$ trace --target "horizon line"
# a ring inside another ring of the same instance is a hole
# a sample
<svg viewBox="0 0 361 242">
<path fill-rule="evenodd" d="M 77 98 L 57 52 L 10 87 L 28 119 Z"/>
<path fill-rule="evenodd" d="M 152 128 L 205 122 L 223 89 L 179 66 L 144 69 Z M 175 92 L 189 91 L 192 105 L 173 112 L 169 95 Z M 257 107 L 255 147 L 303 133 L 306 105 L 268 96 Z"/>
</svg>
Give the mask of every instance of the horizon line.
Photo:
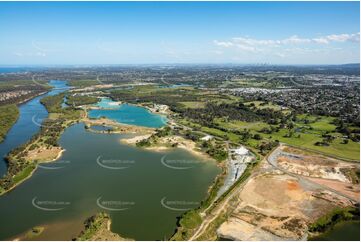
<svg viewBox="0 0 361 242">
<path fill-rule="evenodd" d="M 360 62 L 340 63 L 335 64 L 319 63 L 306 64 L 302 63 L 298 64 L 292 64 L 270 63 L 236 63 L 232 62 L 216 63 L 208 63 L 204 62 L 194 63 L 181 63 L 183 62 L 175 63 L 165 63 L 159 62 L 161 63 L 128 63 L 106 64 L 0 64 L 0 69 L 5 67 L 9 68 L 22 67 L 47 67 L 76 66 L 147 66 L 178 65 L 224 65 L 247 66 L 328 66 L 351 65 L 360 65 Z"/>
</svg>

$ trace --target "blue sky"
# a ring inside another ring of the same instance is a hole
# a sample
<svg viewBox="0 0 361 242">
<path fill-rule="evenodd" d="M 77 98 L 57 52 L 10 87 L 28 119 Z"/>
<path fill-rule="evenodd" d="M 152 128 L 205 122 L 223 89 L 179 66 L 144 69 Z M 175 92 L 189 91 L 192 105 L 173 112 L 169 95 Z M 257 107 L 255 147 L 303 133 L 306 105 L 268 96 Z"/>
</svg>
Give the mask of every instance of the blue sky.
<svg viewBox="0 0 361 242">
<path fill-rule="evenodd" d="M 7 65 L 106 64 L 181 63 L 239 63 L 244 64 L 261 63 L 284 64 L 334 64 L 359 62 L 360 25 L 359 2 L 47 2 L 0 2 L 0 65 Z"/>
</svg>

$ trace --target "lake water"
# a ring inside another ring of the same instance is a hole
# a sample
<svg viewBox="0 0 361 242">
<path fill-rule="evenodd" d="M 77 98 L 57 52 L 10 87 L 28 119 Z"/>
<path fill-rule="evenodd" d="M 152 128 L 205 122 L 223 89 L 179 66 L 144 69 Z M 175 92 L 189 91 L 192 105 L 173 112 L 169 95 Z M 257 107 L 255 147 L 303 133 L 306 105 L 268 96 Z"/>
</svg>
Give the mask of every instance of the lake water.
<svg viewBox="0 0 361 242">
<path fill-rule="evenodd" d="M 149 127 L 154 128 L 159 128 L 165 125 L 167 121 L 166 117 L 161 115 L 151 113 L 148 109 L 141 107 L 133 105 L 127 104 L 114 105 L 114 102 L 107 98 L 102 98 L 96 106 L 100 107 L 102 109 L 93 109 L 88 112 L 89 117 L 94 118 L 106 117 L 106 118 L 114 120 L 120 123 Z"/>
<path fill-rule="evenodd" d="M 82 229 L 84 220 L 100 211 L 104 211 L 110 214 L 112 219 L 112 231 L 127 237 L 139 240 L 160 240 L 171 237 L 176 227 L 177 217 L 188 210 L 199 206 L 201 201 L 206 198 L 208 189 L 220 171 L 214 161 L 204 160 L 180 149 L 174 149 L 168 152 L 153 152 L 143 149 L 122 144 L 119 139 L 129 136 L 124 134 L 100 134 L 87 131 L 82 123 L 67 128 L 61 137 L 59 143 L 66 150 L 61 158 L 54 162 L 39 165 L 33 176 L 13 190 L 0 197 L 0 225 L 0 240 L 13 239 L 34 226 L 46 226 L 45 231 L 36 240 L 70 240 L 78 235 Z M 39 101 L 44 95 L 32 100 L 20 106 L 20 117 L 0 147 L 3 156 L 7 154 L 10 150 L 29 140 L 32 135 L 39 131 L 39 123 L 47 117 L 48 113 Z M 164 119 L 158 115 L 150 113 L 147 109 L 130 105 L 121 105 L 113 110 L 99 110 L 107 111 L 106 115 L 116 120 L 126 122 L 124 119 L 135 119 L 129 123 L 151 127 L 161 127 L 164 123 Z M 67 87 L 65 82 L 51 81 L 52 86 L 58 87 L 45 95 L 54 95 L 64 91 Z M 6 171 L 4 160 L 1 164 L 3 175 Z M 105 108 L 109 104 L 109 100 L 103 100 Z M 109 111 L 115 112 L 115 117 Z"/>
<path fill-rule="evenodd" d="M 94 125 L 89 128 L 95 131 L 104 131 L 113 130 L 113 128 L 109 126 L 99 125 Z"/>
<path fill-rule="evenodd" d="M 312 238 L 312 240 L 319 241 L 359 241 L 360 239 L 360 222 L 358 221 L 347 221 L 336 224 L 333 229 L 315 238 Z"/>
<path fill-rule="evenodd" d="M 17 121 L 7 134 L 5 139 L 0 145 L 0 176 L 3 176 L 7 170 L 7 166 L 4 157 L 13 149 L 25 143 L 34 135 L 39 131 L 41 122 L 49 115 L 45 108 L 40 102 L 40 99 L 48 95 L 55 95 L 66 90 L 68 88 L 66 81 L 61 81 L 53 80 L 48 83 L 55 88 L 46 94 L 37 97 L 19 106 L 20 115 Z"/>
<path fill-rule="evenodd" d="M 120 143 L 120 139 L 127 136 L 118 134 L 100 134 L 86 131 L 84 125 L 80 123 L 66 129 L 59 142 L 66 150 L 61 158 L 56 162 L 40 165 L 31 179 L 26 181 L 14 190 L 0 197 L 1 224 L 0 239 L 8 239 L 23 232 L 31 227 L 46 224 L 50 229 L 36 239 L 43 240 L 68 240 L 78 235 L 86 218 L 100 211 L 108 212 L 112 219 L 112 231 L 119 233 L 123 236 L 143 240 L 159 240 L 170 237 L 175 230 L 177 217 L 189 209 L 199 206 L 201 200 L 207 197 L 207 190 L 220 170 L 213 161 L 205 161 L 181 149 L 175 149 L 166 153 L 151 152 L 144 149 L 129 146 Z M 175 169 L 165 165 L 165 163 L 175 167 L 181 167 L 186 169 Z"/>
<path fill-rule="evenodd" d="M 162 85 L 158 87 L 163 88 L 172 88 L 187 87 L 192 87 L 193 85 L 181 83 L 178 83 L 178 84 Z"/>
</svg>

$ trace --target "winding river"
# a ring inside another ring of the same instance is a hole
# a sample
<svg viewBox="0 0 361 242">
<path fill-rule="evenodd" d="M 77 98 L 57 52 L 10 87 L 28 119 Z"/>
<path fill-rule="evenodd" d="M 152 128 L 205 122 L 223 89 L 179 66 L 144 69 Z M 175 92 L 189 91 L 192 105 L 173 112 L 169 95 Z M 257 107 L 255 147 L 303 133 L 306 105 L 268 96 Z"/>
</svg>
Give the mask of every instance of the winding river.
<svg viewBox="0 0 361 242">
<path fill-rule="evenodd" d="M 0 225 L 0 240 L 13 239 L 21 235 L 26 231 L 35 226 L 44 226 L 46 230 L 35 240 L 70 240 L 78 235 L 82 229 L 84 220 L 94 214 L 101 211 L 109 213 L 112 219 L 111 230 L 125 237 L 140 240 L 160 240 L 169 238 L 174 232 L 178 216 L 188 210 L 199 206 L 201 201 L 207 196 L 207 190 L 220 170 L 213 161 L 198 157 L 182 149 L 175 149 L 165 152 L 154 152 L 123 144 L 120 139 L 130 136 L 125 134 L 103 134 L 86 131 L 82 122 L 67 128 L 61 137 L 59 143 L 65 150 L 61 158 L 54 162 L 40 165 L 31 178 L 27 180 L 15 189 L 0 197 Z M 2 146 L 4 150 L 2 154 L 23 143 L 40 129 L 32 121 L 34 116 L 40 120 L 46 118 L 47 112 L 39 102 L 40 96 L 21 106 L 20 118 L 9 134 Z M 144 109 L 142 114 L 139 107 L 128 105 L 127 112 L 131 118 L 147 126 L 146 120 L 139 121 L 138 118 L 148 114 L 148 110 Z M 64 90 L 56 89 L 45 95 L 53 95 Z M 154 120 L 150 119 L 150 128 Z M 3 166 L 3 174 L 7 166 Z"/>
<path fill-rule="evenodd" d="M 41 123 L 43 119 L 47 118 L 48 114 L 44 106 L 40 103 L 40 99 L 45 96 L 54 95 L 58 94 L 70 88 L 68 87 L 66 81 L 51 80 L 48 84 L 54 87 L 51 91 L 43 95 L 35 97 L 29 101 L 24 103 L 19 106 L 19 110 L 20 114 L 17 121 L 9 131 L 4 141 L 0 145 L 0 155 L 1 159 L 0 164 L 0 176 L 3 176 L 7 170 L 7 166 L 4 157 L 13 149 L 28 141 L 30 138 L 38 132 L 40 128 L 38 123 Z"/>
</svg>

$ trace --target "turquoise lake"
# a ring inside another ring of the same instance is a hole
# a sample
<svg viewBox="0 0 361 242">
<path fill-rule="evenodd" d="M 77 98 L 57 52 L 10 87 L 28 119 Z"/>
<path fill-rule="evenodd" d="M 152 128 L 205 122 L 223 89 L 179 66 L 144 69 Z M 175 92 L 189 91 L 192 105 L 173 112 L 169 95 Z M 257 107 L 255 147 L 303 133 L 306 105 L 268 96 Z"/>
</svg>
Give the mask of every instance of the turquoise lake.
<svg viewBox="0 0 361 242">
<path fill-rule="evenodd" d="M 167 123 L 167 117 L 160 115 L 151 113 L 148 109 L 141 107 L 133 105 L 127 104 L 114 105 L 114 102 L 107 98 L 102 98 L 100 102 L 95 105 L 101 109 L 93 109 L 88 112 L 89 118 L 96 118 L 105 117 L 112 120 L 122 123 L 131 125 L 135 125 L 154 128 L 159 128 L 163 126 Z"/>
</svg>

